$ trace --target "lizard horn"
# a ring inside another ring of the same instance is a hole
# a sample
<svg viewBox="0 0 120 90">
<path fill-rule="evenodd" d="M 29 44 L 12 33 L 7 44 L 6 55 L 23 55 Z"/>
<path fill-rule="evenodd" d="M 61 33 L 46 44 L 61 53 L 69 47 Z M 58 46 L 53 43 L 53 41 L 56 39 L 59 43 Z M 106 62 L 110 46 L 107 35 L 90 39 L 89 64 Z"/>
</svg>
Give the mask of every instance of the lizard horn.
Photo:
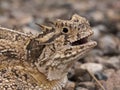
<svg viewBox="0 0 120 90">
<path fill-rule="evenodd" d="M 43 25 L 36 23 L 34 24 L 38 25 L 43 32 L 46 32 L 52 29 L 52 27 L 50 27 Z"/>
</svg>

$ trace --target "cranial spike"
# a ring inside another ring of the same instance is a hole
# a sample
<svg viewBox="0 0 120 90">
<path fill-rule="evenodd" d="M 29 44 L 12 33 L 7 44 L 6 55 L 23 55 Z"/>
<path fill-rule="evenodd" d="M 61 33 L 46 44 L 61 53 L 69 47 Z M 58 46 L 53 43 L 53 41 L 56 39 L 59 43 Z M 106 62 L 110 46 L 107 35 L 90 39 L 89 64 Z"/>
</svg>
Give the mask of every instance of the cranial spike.
<svg viewBox="0 0 120 90">
<path fill-rule="evenodd" d="M 52 29 L 52 27 L 50 27 L 43 25 L 36 23 L 36 25 L 38 25 L 43 32 L 44 32 L 48 31 Z"/>
<path fill-rule="evenodd" d="M 75 14 L 73 15 L 71 20 L 76 22 L 80 22 L 78 21 L 84 18 L 79 16 L 80 15 Z"/>
<path fill-rule="evenodd" d="M 84 18 L 76 14 L 75 13 L 72 17 L 71 21 L 82 23 L 86 23 L 89 24 L 87 20 Z"/>
<path fill-rule="evenodd" d="M 75 13 L 75 15 L 73 15 L 71 20 L 74 21 L 78 22 L 76 21 L 78 21 L 78 17 Z"/>
</svg>

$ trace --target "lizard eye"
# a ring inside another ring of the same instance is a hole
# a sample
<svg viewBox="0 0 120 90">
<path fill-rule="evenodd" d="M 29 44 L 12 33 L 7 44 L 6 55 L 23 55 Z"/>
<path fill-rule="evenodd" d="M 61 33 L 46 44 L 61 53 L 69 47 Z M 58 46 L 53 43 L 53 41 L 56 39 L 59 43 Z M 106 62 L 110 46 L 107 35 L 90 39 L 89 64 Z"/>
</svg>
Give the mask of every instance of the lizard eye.
<svg viewBox="0 0 120 90">
<path fill-rule="evenodd" d="M 63 28 L 62 32 L 64 33 L 68 33 L 69 29 L 68 31 L 68 28 Z"/>
</svg>

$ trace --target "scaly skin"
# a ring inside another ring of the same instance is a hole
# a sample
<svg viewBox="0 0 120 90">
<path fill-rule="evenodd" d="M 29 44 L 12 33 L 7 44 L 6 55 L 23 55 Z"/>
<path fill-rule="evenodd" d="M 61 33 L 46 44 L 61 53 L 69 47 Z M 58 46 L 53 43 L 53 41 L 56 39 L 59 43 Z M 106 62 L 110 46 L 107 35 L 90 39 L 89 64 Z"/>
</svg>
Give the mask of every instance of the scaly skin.
<svg viewBox="0 0 120 90">
<path fill-rule="evenodd" d="M 62 88 L 66 86 L 65 85 L 67 81 L 67 75 L 68 71 L 75 61 L 80 59 L 82 57 L 90 50 L 97 45 L 95 41 L 91 41 L 89 37 L 93 34 L 93 32 L 87 20 L 84 18 L 75 14 L 75 15 L 72 16 L 71 20 L 61 20 L 59 19 L 53 22 L 52 23 L 52 27 L 45 26 L 43 25 L 39 25 L 41 30 L 43 31 L 43 33 L 38 35 L 38 36 L 31 35 L 9 29 L 4 28 L 0 27 L 0 88 L 3 90 L 32 90 L 62 90 Z"/>
</svg>

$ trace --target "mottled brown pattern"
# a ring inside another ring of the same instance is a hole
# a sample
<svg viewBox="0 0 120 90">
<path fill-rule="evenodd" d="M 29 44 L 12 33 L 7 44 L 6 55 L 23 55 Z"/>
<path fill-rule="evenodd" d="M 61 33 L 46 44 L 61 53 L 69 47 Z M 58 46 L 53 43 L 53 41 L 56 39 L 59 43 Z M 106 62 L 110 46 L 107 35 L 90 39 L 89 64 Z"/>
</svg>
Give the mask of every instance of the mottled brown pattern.
<svg viewBox="0 0 120 90">
<path fill-rule="evenodd" d="M 43 33 L 38 35 L 38 36 L 23 34 L 25 33 L 15 31 L 13 30 L 0 27 L 0 89 L 19 90 L 62 90 L 62 88 L 66 86 L 65 85 L 67 81 L 67 75 L 68 71 L 74 62 L 79 59 L 86 54 L 89 50 L 95 46 L 96 46 L 96 42 L 95 41 L 91 41 L 89 35 L 90 37 L 93 33 L 89 24 L 87 20 L 84 18 L 75 14 L 75 15 L 72 16 L 71 20 L 63 20 L 57 19 L 59 20 L 54 21 L 52 27 L 48 27 L 43 25 L 39 25 Z"/>
</svg>

